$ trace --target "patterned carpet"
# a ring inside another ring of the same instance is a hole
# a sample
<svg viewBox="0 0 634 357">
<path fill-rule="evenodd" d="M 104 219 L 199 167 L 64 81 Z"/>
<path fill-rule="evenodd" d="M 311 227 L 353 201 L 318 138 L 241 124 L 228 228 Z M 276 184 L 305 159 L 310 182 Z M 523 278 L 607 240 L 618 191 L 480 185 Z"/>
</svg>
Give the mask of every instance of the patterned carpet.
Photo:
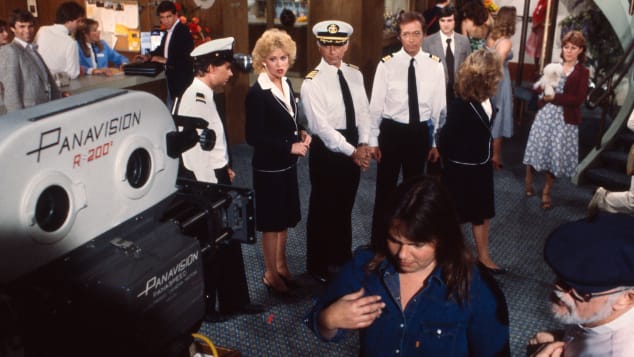
<svg viewBox="0 0 634 357">
<path fill-rule="evenodd" d="M 547 211 L 541 209 L 539 196 L 543 182 L 543 176 L 536 176 L 536 197 L 524 198 L 524 168 L 521 162 L 528 128 L 524 125 L 513 138 L 504 142 L 503 156 L 505 165 L 503 169 L 495 173 L 496 216 L 491 223 L 491 237 L 490 248 L 493 259 L 499 264 L 509 269 L 510 273 L 497 278 L 506 296 L 510 314 L 511 346 L 513 356 L 524 356 L 526 342 L 537 331 L 558 326 L 550 319 L 547 298 L 553 276 L 541 257 L 544 240 L 552 229 L 565 222 L 583 217 L 586 205 L 592 195 L 593 187 L 576 187 L 567 180 L 557 180 L 552 192 L 553 208 Z M 224 323 L 202 324 L 201 333 L 210 337 L 217 345 L 240 350 L 244 356 L 358 356 L 358 337 L 354 332 L 349 333 L 344 341 L 337 343 L 323 343 L 302 323 L 303 317 L 311 307 L 311 295 L 319 292 L 309 290 L 305 298 L 292 303 L 285 303 L 269 295 L 262 282 L 263 264 L 260 244 L 243 246 L 243 250 L 251 297 L 252 301 L 265 304 L 269 310 L 262 315 L 236 316 Z M 302 203 L 302 220 L 295 229 L 289 230 L 288 252 L 291 271 L 299 275 L 305 271 L 305 222 L 310 184 L 308 177 L 307 159 L 301 159 L 299 167 L 300 192 Z M 363 173 L 353 215 L 354 246 L 368 243 L 371 224 L 376 167 L 372 166 L 367 172 Z M 236 186 L 251 187 L 251 172 L 250 168 L 251 148 L 245 145 L 237 145 L 232 148 L 234 168 L 237 173 Z M 473 242 L 469 232 L 464 233 L 468 241 Z"/>
</svg>

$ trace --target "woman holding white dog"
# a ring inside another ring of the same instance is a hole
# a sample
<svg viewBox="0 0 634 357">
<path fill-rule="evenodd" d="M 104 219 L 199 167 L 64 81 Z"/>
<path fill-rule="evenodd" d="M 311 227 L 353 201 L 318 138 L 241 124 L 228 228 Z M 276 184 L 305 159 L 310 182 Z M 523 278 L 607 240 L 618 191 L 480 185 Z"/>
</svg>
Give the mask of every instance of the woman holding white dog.
<svg viewBox="0 0 634 357">
<path fill-rule="evenodd" d="M 525 187 L 525 193 L 527 197 L 533 196 L 533 171 L 544 172 L 546 176 L 545 185 L 541 197 L 543 210 L 551 208 L 552 204 L 550 192 L 556 177 L 569 177 L 574 175 L 578 162 L 578 126 L 581 121 L 581 105 L 585 99 L 588 85 L 589 71 L 583 64 L 585 60 L 586 44 L 584 36 L 578 31 L 570 31 L 562 38 L 562 52 L 561 52 L 563 71 L 561 78 L 553 96 L 544 96 L 540 100 L 541 109 L 537 113 L 529 134 L 523 162 L 526 166 Z"/>
</svg>

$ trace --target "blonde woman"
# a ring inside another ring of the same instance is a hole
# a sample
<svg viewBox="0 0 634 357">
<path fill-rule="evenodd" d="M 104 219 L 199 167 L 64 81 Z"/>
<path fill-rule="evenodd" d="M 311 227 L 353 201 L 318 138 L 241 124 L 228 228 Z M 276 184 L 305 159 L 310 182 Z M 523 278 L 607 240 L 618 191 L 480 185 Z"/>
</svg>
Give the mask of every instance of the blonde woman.
<svg viewBox="0 0 634 357">
<path fill-rule="evenodd" d="M 296 57 L 296 44 L 286 32 L 276 29 L 271 29 L 264 32 L 257 41 L 252 53 L 254 70 L 260 74 L 248 93 L 246 99 L 246 140 L 254 149 L 252 162 L 253 170 L 253 183 L 256 194 L 256 229 L 262 232 L 262 243 L 265 268 L 263 283 L 278 295 L 289 295 L 289 285 L 293 285 L 293 278 L 287 265 L 286 246 L 289 228 L 295 226 L 301 218 L 296 165 L 298 158 L 307 155 L 311 138 L 297 122 L 297 106 L 291 83 L 285 76 Z"/>
<path fill-rule="evenodd" d="M 496 51 L 503 60 L 502 70 L 503 76 L 498 88 L 497 92 L 493 99 L 493 102 L 498 111 L 493 122 L 491 133 L 493 138 L 493 164 L 494 168 L 498 169 L 502 167 L 501 153 L 503 138 L 510 138 L 513 134 L 513 96 L 508 64 L 513 57 L 511 38 L 515 32 L 516 16 L 516 7 L 503 6 L 499 11 L 495 19 L 492 30 L 487 39 L 486 46 L 489 50 Z"/>
<path fill-rule="evenodd" d="M 490 220 L 495 216 L 493 174 L 491 148 L 491 120 L 494 109 L 490 99 L 496 92 L 501 76 L 501 58 L 494 52 L 482 49 L 470 54 L 459 69 L 455 88 L 457 97 L 447 109 L 446 122 L 440 132 L 440 149 L 444 162 L 443 180 L 453 198 L 461 223 L 470 223 L 475 243 L 479 263 L 491 272 L 497 274 L 505 273 L 505 269 L 499 267 L 491 258 L 489 252 L 489 230 Z"/>
</svg>

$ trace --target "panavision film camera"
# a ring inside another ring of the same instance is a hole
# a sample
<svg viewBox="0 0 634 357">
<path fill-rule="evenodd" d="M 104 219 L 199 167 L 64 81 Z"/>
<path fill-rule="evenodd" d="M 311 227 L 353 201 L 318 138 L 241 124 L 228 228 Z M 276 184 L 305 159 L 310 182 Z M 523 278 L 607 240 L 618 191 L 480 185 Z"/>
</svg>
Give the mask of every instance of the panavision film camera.
<svg viewBox="0 0 634 357">
<path fill-rule="evenodd" d="M 168 110 L 156 97 L 143 92 L 101 89 L 0 116 L 0 322 L 0 356 L 16 346 L 27 356 L 182 356 L 191 343 L 191 334 L 199 329 L 205 309 L 202 260 L 212 257 L 219 245 L 231 238 L 252 244 L 255 240 L 254 196 L 251 190 L 177 179 L 180 153 L 199 142 L 198 130 L 207 123 L 178 130 Z"/>
</svg>

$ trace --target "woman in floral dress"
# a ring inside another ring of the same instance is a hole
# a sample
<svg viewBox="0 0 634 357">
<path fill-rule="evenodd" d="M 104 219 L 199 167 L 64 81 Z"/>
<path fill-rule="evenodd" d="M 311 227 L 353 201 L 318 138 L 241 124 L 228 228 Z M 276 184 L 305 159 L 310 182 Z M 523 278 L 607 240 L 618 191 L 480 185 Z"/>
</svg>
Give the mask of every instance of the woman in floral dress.
<svg viewBox="0 0 634 357">
<path fill-rule="evenodd" d="M 580 106 L 584 102 L 588 85 L 589 71 L 584 65 L 586 48 L 585 39 L 580 31 L 570 31 L 562 39 L 563 74 L 553 97 L 543 97 L 540 101 L 546 104 L 538 112 L 530 131 L 523 161 L 526 166 L 525 187 L 525 196 L 533 196 L 533 171 L 544 172 L 546 176 L 545 186 L 542 192 L 542 209 L 550 209 L 552 205 L 550 192 L 556 177 L 570 177 L 575 174 L 578 163 L 578 126 L 581 121 L 581 111 Z"/>
</svg>

